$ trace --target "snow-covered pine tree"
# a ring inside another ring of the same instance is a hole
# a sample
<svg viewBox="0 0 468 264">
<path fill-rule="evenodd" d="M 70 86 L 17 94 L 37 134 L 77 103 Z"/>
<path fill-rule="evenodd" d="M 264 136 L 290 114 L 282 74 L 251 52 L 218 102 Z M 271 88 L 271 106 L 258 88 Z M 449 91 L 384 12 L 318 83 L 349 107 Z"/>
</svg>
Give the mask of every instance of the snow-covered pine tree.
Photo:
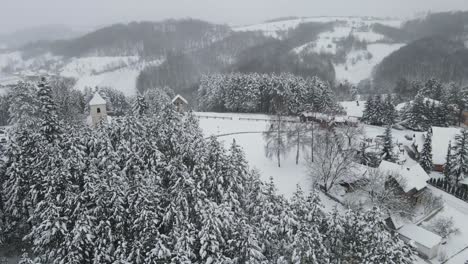
<svg viewBox="0 0 468 264">
<path fill-rule="evenodd" d="M 422 151 L 421 152 L 420 158 L 419 162 L 422 168 L 428 173 L 432 171 L 433 170 L 432 151 L 432 131 L 427 131 Z"/>
<path fill-rule="evenodd" d="M 374 123 L 373 122 L 375 114 L 375 108 L 374 101 L 372 96 L 368 96 L 367 101 L 366 99 L 365 107 L 363 112 L 362 121 L 368 124 Z"/>
<path fill-rule="evenodd" d="M 460 134 L 455 137 L 455 143 L 453 149 L 453 162 L 452 166 L 451 175 L 456 179 L 454 179 L 456 183 L 465 178 L 468 174 L 468 129 L 463 129 Z"/>
<path fill-rule="evenodd" d="M 443 173 L 447 181 L 454 183 L 451 173 L 452 173 L 453 162 L 452 149 L 451 141 L 449 141 L 448 148 L 447 147 L 446 161 L 444 165 L 444 168 Z"/>
<path fill-rule="evenodd" d="M 376 125 L 380 125 L 378 126 L 385 124 L 386 119 L 387 121 L 387 115 L 386 117 L 387 111 L 386 106 L 382 98 L 382 95 L 378 94 L 374 96 L 374 111 L 375 111 L 374 115 L 374 119 L 373 119 L 371 124 Z"/>
<path fill-rule="evenodd" d="M 411 107 L 408 111 L 406 116 L 405 125 L 409 128 L 414 130 L 421 131 L 427 130 L 430 126 L 430 121 L 427 116 L 429 112 L 427 110 L 423 95 L 419 92 L 418 94 L 413 101 L 411 105 Z"/>
<path fill-rule="evenodd" d="M 39 102 L 37 96 L 37 90 L 35 86 L 30 83 L 26 82 L 20 82 L 11 89 L 10 96 L 10 101 L 9 114 L 10 118 L 9 123 L 16 127 L 22 127 L 24 126 L 29 127 L 33 126 L 37 123 L 37 119 L 39 108 Z"/>
<path fill-rule="evenodd" d="M 382 159 L 387 161 L 394 162 L 396 161 L 397 157 L 395 157 L 394 150 L 393 152 L 394 148 L 392 133 L 392 129 L 391 126 L 387 126 L 385 130 L 384 136 L 383 139 L 384 140 L 383 144 L 383 148 L 381 154 Z"/>
<path fill-rule="evenodd" d="M 137 95 L 133 105 L 133 114 L 137 116 L 142 116 L 146 114 L 147 112 L 148 106 L 146 102 L 145 97 L 142 95 Z"/>
<path fill-rule="evenodd" d="M 295 218 L 295 225 L 293 236 L 293 240 L 291 246 L 292 253 L 291 251 L 290 263 L 298 264 L 305 263 L 328 263 L 328 251 L 324 245 L 323 240 L 323 236 L 319 230 L 324 219 L 324 214 L 321 207 L 321 202 L 318 194 L 314 191 L 306 197 L 299 186 L 298 186 L 291 201 L 291 208 L 293 211 Z"/>
<path fill-rule="evenodd" d="M 41 120 L 41 124 L 40 125 L 42 134 L 49 142 L 57 138 L 61 132 L 57 112 L 57 108 L 55 103 L 52 97 L 52 90 L 47 80 L 43 77 L 38 85 L 38 92 L 37 92 L 39 103 L 39 109 L 38 113 Z"/>
<path fill-rule="evenodd" d="M 156 89 L 152 89 L 148 90 L 144 93 L 145 101 L 146 102 L 148 107 L 147 112 L 152 115 L 157 114 L 165 107 L 171 103 L 171 99 L 168 93 L 164 90 L 160 88 L 154 88 Z"/>
<path fill-rule="evenodd" d="M 383 118 L 382 123 L 386 125 L 392 125 L 394 124 L 397 117 L 397 114 L 394 103 L 393 104 L 393 99 L 391 94 L 388 94 L 386 97 L 384 102 L 382 102 L 383 106 Z"/>
</svg>

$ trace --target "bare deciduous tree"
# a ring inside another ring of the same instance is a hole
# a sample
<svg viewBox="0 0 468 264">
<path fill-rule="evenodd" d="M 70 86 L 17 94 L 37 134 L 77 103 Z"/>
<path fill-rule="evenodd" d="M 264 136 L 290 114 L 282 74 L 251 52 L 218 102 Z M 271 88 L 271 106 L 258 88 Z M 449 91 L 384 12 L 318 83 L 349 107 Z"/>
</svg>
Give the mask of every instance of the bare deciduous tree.
<svg viewBox="0 0 468 264">
<path fill-rule="evenodd" d="M 307 144 L 310 139 L 307 136 L 307 127 L 305 123 L 288 123 L 287 126 L 288 132 L 287 130 L 288 145 L 292 148 L 296 148 L 296 166 L 299 162 L 300 156 L 300 151 L 306 149 Z"/>
<path fill-rule="evenodd" d="M 265 149 L 265 153 L 266 157 L 271 158 L 276 157 L 278 165 L 278 167 L 281 167 L 281 156 L 285 156 L 289 149 L 289 148 L 286 130 L 287 131 L 286 123 L 283 119 L 282 115 L 275 115 L 272 119 L 268 127 L 268 131 L 264 133 L 264 138 L 266 142 Z"/>
<path fill-rule="evenodd" d="M 451 234 L 458 233 L 459 229 L 455 227 L 455 225 L 453 217 L 439 217 L 431 222 L 431 224 L 427 227 L 431 230 L 437 234 L 444 238 L 446 238 Z"/>
<path fill-rule="evenodd" d="M 345 125 L 347 126 L 338 127 L 337 132 L 343 135 L 347 140 L 347 148 L 350 148 L 359 149 L 360 144 L 359 144 L 364 137 L 365 135 L 363 126 L 359 126 Z"/>
<path fill-rule="evenodd" d="M 355 173 L 355 167 L 358 165 L 354 162 L 355 156 L 355 151 L 350 149 L 345 149 L 346 143 L 345 138 L 341 135 L 328 130 L 325 133 L 317 135 L 315 145 L 313 150 L 314 156 L 314 162 L 308 162 L 308 172 L 314 184 L 318 184 L 327 192 L 336 184 L 345 178 Z"/>
</svg>

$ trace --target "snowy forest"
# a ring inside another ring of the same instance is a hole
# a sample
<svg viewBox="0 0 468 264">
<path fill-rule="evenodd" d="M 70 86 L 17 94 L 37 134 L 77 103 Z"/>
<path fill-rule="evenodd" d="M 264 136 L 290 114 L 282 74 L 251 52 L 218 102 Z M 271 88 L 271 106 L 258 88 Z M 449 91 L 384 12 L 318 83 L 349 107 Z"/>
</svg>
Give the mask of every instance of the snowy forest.
<svg viewBox="0 0 468 264">
<path fill-rule="evenodd" d="M 22 255 L 21 263 L 286 263 L 354 263 L 390 261 L 397 263 L 409 263 L 414 252 L 403 241 L 385 229 L 381 213 L 378 208 L 368 211 L 348 211 L 345 215 L 324 213 L 316 192 L 304 193 L 299 186 L 292 199 L 288 200 L 277 194 L 274 183 L 261 181 L 257 173 L 250 169 L 242 150 L 234 141 L 227 150 L 214 138 L 203 138 L 197 119 L 191 114 L 183 116 L 176 112 L 170 104 L 162 105 L 156 116 L 139 111 L 141 104 L 135 103 L 136 110 L 133 114 L 117 118 L 111 125 L 104 125 L 95 130 L 61 120 L 58 116 L 58 108 L 49 83 L 43 81 L 14 94 L 22 99 L 13 101 L 11 114 L 16 121 L 12 132 L 12 141 L 6 149 L 1 166 L 1 243 L 14 249 L 21 248 L 32 253 Z"/>
<path fill-rule="evenodd" d="M 455 0 L 435 1 L 415 0 L 405 2 L 364 0 L 331 0 L 323 2 L 227 1 L 145 1 L 83 0 L 79 3 L 44 0 L 37 2 L 10 1 L 0 4 L 0 63 L 0 264 L 147 264 L 468 264 L 468 4 Z"/>
</svg>

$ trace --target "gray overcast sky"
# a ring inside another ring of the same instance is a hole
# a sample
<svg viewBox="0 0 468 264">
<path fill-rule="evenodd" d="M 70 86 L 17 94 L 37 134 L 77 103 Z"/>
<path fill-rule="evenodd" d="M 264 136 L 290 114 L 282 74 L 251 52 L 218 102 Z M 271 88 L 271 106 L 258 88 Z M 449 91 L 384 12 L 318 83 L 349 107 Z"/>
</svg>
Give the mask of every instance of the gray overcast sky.
<svg viewBox="0 0 468 264">
<path fill-rule="evenodd" d="M 350 15 L 389 16 L 407 18 L 421 12 L 431 11 L 468 10 L 468 0 L 164 0 L 27 0 L 0 0 L 0 32 L 11 32 L 19 29 L 43 25 L 60 24 L 81 27 L 88 27 L 118 22 L 127 22 L 135 20 L 151 20 L 155 21 L 167 18 L 173 18 L 193 17 L 219 23 L 240 24 L 248 24 L 282 16 Z"/>
</svg>

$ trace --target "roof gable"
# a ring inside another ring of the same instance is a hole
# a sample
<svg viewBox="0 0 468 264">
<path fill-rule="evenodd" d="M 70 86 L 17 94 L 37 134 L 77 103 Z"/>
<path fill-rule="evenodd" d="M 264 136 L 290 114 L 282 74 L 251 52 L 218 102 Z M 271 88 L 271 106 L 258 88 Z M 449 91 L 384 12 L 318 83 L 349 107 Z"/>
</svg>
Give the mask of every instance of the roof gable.
<svg viewBox="0 0 468 264">
<path fill-rule="evenodd" d="M 401 165 L 394 163 L 386 161 L 382 161 L 379 167 L 380 171 L 388 173 L 395 178 L 396 182 L 397 181 L 406 193 L 414 189 L 418 191 L 423 189 L 427 186 L 427 182 L 430 178 L 429 176 L 419 164 L 415 164 L 410 166 Z M 395 176 L 401 176 L 399 178 Z"/>
<path fill-rule="evenodd" d="M 173 98 L 172 103 L 177 102 L 175 101 L 180 100 L 186 104 L 188 104 L 188 101 L 179 94 L 178 94 Z"/>
</svg>

